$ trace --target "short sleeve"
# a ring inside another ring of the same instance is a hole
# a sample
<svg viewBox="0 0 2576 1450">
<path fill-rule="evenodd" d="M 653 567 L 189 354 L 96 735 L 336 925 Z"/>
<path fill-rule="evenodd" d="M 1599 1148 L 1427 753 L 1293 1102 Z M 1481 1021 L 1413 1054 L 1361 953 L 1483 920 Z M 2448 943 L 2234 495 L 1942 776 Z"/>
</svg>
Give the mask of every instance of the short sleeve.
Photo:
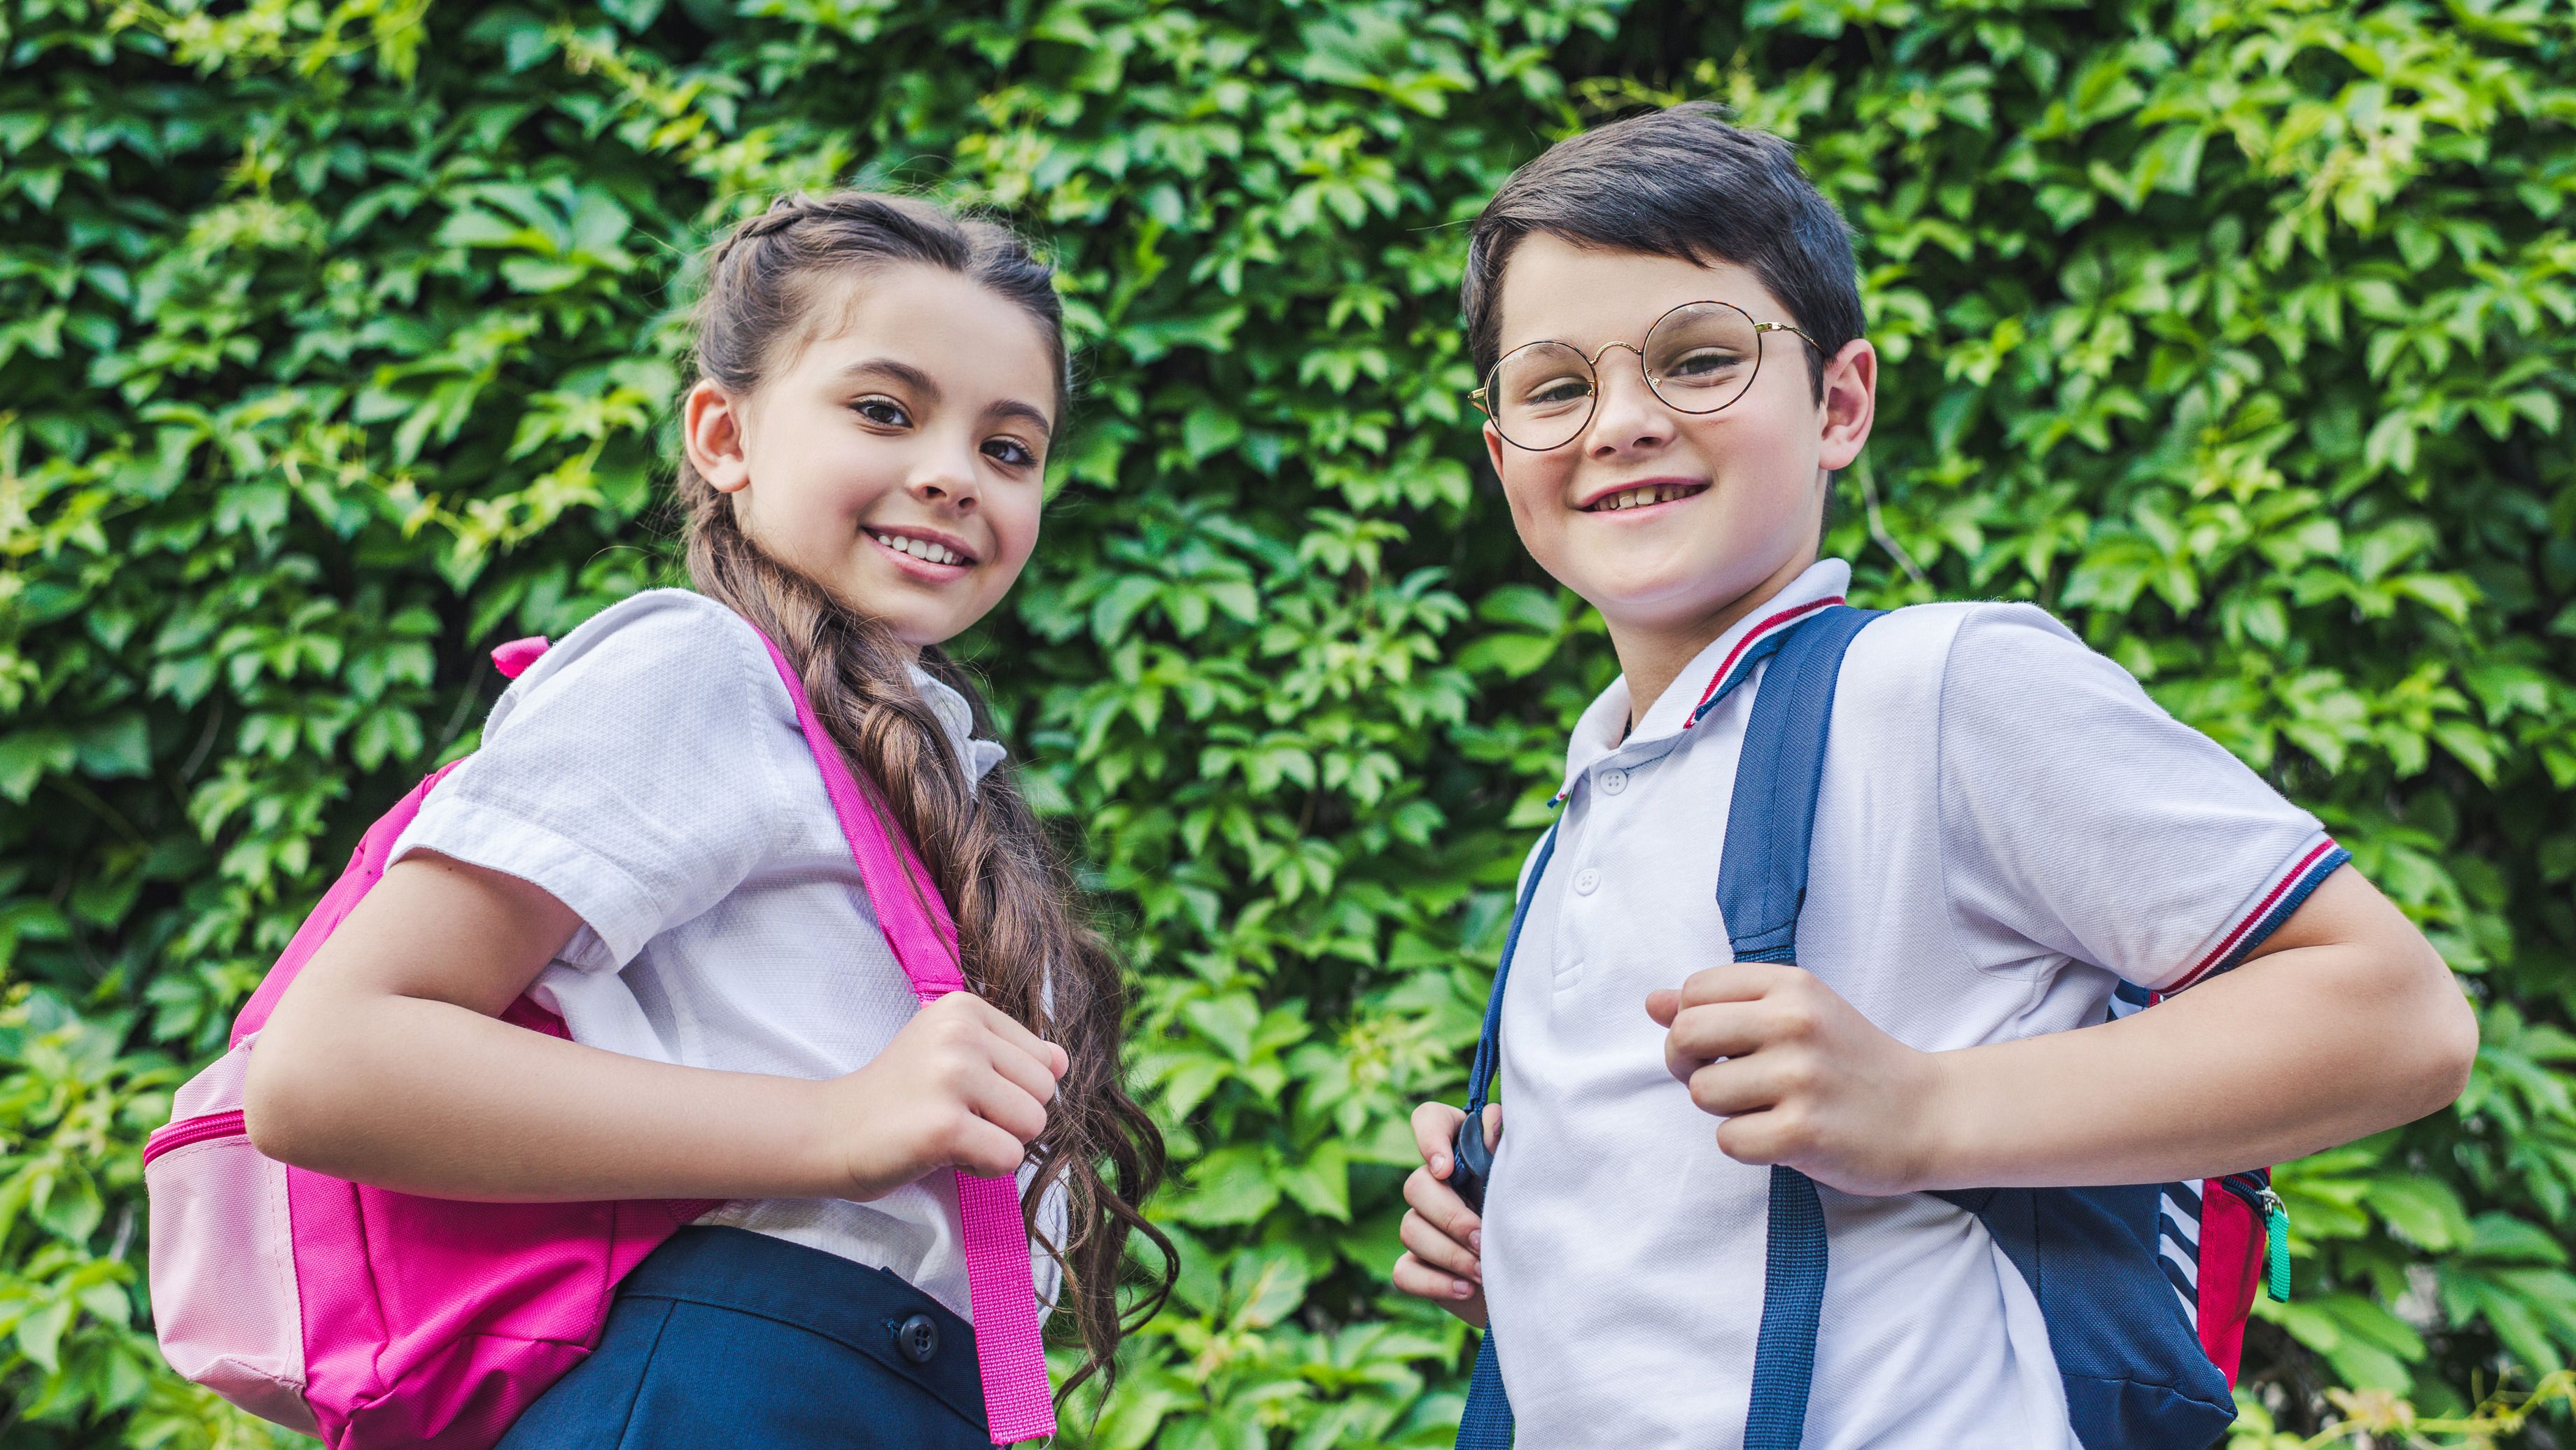
<svg viewBox="0 0 2576 1450">
<path fill-rule="evenodd" d="M 2121 666 L 2083 645 L 2065 626 L 2033 606 L 1999 605 L 1972 610 L 1951 640 L 1940 692 L 1939 783 L 1944 885 L 1962 945 L 1979 966 L 2002 970 L 2053 954 L 2082 959 L 2150 991 L 2174 991 L 2238 964 L 2347 858 L 2309 813 L 2293 805 L 2221 746 L 2163 711 Z"/>
<path fill-rule="evenodd" d="M 519 678 L 494 709 L 481 749 L 440 782 L 394 847 L 394 858 L 424 848 L 530 881 L 557 897 L 586 923 L 561 958 L 577 968 L 622 969 L 651 938 L 700 914 L 729 894 L 787 841 L 798 811 L 780 748 L 798 742 L 790 698 L 751 627 L 712 599 L 666 589 L 623 601 L 571 633 Z"/>
</svg>

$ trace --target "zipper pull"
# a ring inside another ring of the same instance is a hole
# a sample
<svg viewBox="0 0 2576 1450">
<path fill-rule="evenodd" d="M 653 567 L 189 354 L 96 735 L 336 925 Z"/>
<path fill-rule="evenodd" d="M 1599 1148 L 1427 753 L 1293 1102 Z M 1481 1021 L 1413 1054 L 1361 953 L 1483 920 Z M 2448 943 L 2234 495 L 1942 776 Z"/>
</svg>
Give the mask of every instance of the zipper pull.
<svg viewBox="0 0 2576 1450">
<path fill-rule="evenodd" d="M 2267 1185 L 2260 1190 L 2260 1201 L 2265 1213 L 2267 1245 L 2267 1292 L 2274 1301 L 2287 1304 L 2290 1298 L 2290 1267 L 2288 1245 L 2289 1218 L 2283 1201 L 2271 1187 Z"/>
</svg>

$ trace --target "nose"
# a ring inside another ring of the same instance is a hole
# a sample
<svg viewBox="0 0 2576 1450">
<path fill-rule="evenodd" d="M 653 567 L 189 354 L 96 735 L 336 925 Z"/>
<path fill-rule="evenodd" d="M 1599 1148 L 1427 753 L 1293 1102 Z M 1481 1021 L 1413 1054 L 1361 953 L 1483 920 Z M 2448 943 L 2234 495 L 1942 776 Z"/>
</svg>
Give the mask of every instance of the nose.
<svg viewBox="0 0 2576 1450">
<path fill-rule="evenodd" d="M 906 481 L 906 491 L 919 503 L 937 510 L 958 514 L 970 513 L 979 503 L 980 495 L 974 448 L 963 442 L 929 449 Z"/>
<path fill-rule="evenodd" d="M 1596 407 L 1581 442 L 1586 455 L 1597 460 L 1611 460 L 1632 453 L 1653 451 L 1671 442 L 1679 429 L 1675 414 L 1647 385 L 1642 354 L 1629 344 L 1613 344 L 1595 363 Z"/>
</svg>

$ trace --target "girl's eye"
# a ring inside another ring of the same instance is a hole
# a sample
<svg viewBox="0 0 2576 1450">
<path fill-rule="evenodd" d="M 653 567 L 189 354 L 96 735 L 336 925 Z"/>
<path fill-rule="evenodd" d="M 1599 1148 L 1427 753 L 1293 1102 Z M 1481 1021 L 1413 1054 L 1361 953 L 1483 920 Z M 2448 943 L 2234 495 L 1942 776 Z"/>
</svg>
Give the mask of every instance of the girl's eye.
<svg viewBox="0 0 2576 1450">
<path fill-rule="evenodd" d="M 867 421 L 881 426 L 898 428 L 908 426 L 912 420 L 899 402 L 882 396 L 870 396 L 851 404 L 852 409 Z"/>
<path fill-rule="evenodd" d="M 1035 455 L 1018 441 L 1007 437 L 990 439 L 984 447 L 985 454 L 1010 467 L 1025 467 L 1033 465 L 1037 462 Z"/>
</svg>

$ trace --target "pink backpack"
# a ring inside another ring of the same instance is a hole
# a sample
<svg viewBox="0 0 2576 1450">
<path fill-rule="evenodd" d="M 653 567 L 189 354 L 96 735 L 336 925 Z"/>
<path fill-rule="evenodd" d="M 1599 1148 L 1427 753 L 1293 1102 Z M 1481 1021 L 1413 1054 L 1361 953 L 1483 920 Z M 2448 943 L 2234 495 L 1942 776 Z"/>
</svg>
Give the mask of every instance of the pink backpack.
<svg viewBox="0 0 2576 1450">
<path fill-rule="evenodd" d="M 430 1199 L 332 1178 L 264 1158 L 247 1139 L 242 1108 L 250 1052 L 276 1001 L 317 948 L 383 874 L 393 844 L 453 762 L 424 781 L 367 831 L 345 871 L 305 922 L 235 1022 L 228 1053 L 178 1090 L 171 1123 L 151 1135 L 143 1154 L 151 1211 L 149 1290 L 162 1351 L 175 1370 L 258 1416 L 325 1440 L 331 1450 L 489 1450 L 528 1406 L 596 1345 L 620 1279 L 675 1231 L 715 1205 L 686 1201 L 496 1204 Z M 1051 1436 L 1056 1426 L 1044 1365 L 1028 1243 L 1014 1179 L 958 1175 L 974 1329 L 993 1443 Z M 882 927 L 922 1003 L 963 988 L 953 919 L 914 851 L 843 762 L 783 654 L 766 639 Z M 557 1036 L 570 1035 L 558 1016 L 522 996 L 502 1020 Z M 547 648 L 541 637 L 494 649 L 495 666 L 515 678 Z"/>
</svg>

